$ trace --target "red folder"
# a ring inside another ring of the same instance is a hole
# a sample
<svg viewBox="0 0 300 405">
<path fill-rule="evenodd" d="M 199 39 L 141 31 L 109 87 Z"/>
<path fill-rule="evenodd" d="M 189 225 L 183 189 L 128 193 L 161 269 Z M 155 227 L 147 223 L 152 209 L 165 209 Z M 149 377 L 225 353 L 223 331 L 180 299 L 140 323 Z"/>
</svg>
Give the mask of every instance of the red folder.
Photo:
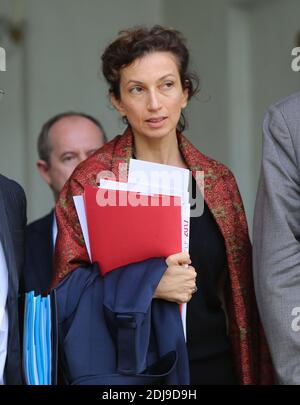
<svg viewBox="0 0 300 405">
<path fill-rule="evenodd" d="M 155 257 L 167 257 L 182 250 L 181 215 L 180 197 L 168 197 L 171 203 L 167 206 L 163 206 L 165 196 L 157 195 L 153 197 L 142 196 L 138 193 L 126 191 L 107 190 L 86 186 L 84 190 L 84 198 L 92 260 L 98 262 L 102 275 L 121 266 Z M 109 193 L 114 196 L 110 205 L 101 206 L 99 203 L 101 196 L 107 197 Z M 129 204 L 125 205 L 127 201 L 137 201 L 139 196 L 144 205 L 148 201 L 148 206 L 142 205 L 133 206 Z"/>
</svg>

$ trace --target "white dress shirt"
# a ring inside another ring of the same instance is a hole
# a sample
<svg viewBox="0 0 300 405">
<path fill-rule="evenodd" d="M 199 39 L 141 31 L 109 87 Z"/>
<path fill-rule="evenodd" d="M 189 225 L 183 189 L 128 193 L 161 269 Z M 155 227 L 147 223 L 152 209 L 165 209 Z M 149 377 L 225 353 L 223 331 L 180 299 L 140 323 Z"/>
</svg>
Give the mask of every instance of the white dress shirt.
<svg viewBox="0 0 300 405">
<path fill-rule="evenodd" d="M 7 301 L 8 291 L 8 272 L 7 265 L 2 245 L 0 240 L 0 385 L 4 385 L 4 369 L 6 361 L 7 352 L 8 330 L 8 314 L 6 305 Z"/>
</svg>

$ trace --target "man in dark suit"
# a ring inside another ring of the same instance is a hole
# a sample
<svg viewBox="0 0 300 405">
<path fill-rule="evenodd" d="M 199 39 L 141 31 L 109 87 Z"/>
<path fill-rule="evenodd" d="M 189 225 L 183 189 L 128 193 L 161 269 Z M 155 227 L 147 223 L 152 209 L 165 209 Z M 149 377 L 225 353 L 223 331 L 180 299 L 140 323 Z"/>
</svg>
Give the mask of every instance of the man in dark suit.
<svg viewBox="0 0 300 405">
<path fill-rule="evenodd" d="M 37 165 L 40 175 L 52 190 L 56 203 L 60 192 L 65 183 L 77 165 L 87 158 L 105 143 L 106 137 L 103 129 L 100 123 L 94 118 L 86 114 L 73 112 L 67 112 L 55 116 L 48 120 L 42 127 L 38 140 L 38 148 L 39 158 Z M 43 293 L 48 291 L 50 287 L 52 279 L 52 258 L 57 232 L 56 222 L 53 209 L 48 215 L 28 225 L 26 229 L 26 253 L 25 258 L 24 281 L 25 292 L 33 290 L 37 293 Z"/>
<path fill-rule="evenodd" d="M 18 302 L 19 292 L 19 281 L 24 262 L 24 231 L 26 224 L 26 201 L 23 189 L 15 182 L 0 175 L 0 281 L 0 384 L 22 384 L 20 345 L 19 326 Z"/>
</svg>

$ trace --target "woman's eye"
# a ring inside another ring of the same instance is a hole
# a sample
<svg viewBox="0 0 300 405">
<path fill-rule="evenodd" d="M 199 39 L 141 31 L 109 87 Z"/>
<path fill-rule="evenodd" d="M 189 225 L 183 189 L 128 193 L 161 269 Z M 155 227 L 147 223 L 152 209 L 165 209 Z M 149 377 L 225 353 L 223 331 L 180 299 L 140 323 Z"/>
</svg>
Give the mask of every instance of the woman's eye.
<svg viewBox="0 0 300 405">
<path fill-rule="evenodd" d="M 168 82 L 163 83 L 162 87 L 165 89 L 169 89 L 173 87 L 174 83 L 172 81 L 168 81 Z"/>
<path fill-rule="evenodd" d="M 140 94 L 142 91 L 143 90 L 142 87 L 138 86 L 135 86 L 130 89 L 130 93 L 135 94 Z"/>
</svg>

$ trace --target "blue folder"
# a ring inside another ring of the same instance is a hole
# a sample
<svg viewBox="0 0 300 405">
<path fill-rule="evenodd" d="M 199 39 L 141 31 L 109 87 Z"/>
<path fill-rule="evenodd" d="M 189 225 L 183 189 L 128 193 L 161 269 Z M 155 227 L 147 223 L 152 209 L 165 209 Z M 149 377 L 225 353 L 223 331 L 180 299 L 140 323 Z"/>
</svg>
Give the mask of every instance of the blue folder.
<svg viewBox="0 0 300 405">
<path fill-rule="evenodd" d="M 40 295 L 35 296 L 34 291 L 25 294 L 24 334 L 23 335 L 23 369 L 25 380 L 27 385 L 55 385 L 57 382 L 57 344 L 56 305 L 55 292 L 43 297 Z"/>
</svg>

